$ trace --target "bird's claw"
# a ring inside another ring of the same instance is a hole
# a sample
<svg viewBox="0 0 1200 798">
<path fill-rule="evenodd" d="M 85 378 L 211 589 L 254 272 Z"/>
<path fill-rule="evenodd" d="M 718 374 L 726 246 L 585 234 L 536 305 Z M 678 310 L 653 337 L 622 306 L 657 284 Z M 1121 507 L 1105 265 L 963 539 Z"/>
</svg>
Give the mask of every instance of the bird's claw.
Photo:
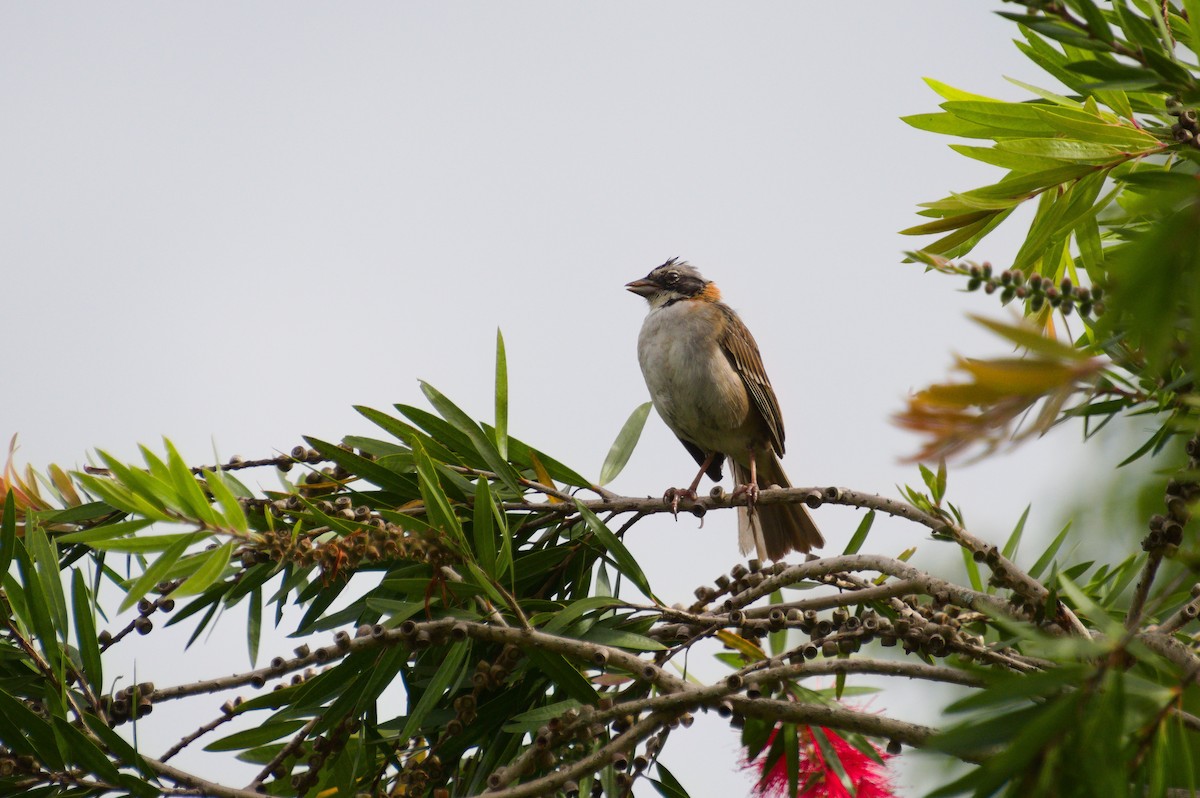
<svg viewBox="0 0 1200 798">
<path fill-rule="evenodd" d="M 680 500 L 685 498 L 694 502 L 697 498 L 697 494 L 695 490 L 684 488 L 670 488 L 665 492 L 663 500 L 670 505 L 672 514 L 677 517 Z"/>
<path fill-rule="evenodd" d="M 756 503 L 759 493 L 759 486 L 754 482 L 737 486 L 731 496 L 735 498 L 741 495 L 745 495 L 747 499 L 747 508 L 749 515 L 754 515 Z"/>
</svg>

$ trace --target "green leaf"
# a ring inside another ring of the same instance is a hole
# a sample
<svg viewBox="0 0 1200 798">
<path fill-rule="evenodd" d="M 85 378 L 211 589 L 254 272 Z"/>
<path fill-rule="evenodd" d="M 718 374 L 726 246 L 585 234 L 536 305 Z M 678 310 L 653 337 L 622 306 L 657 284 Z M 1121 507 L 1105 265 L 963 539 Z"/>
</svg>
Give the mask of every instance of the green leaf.
<svg viewBox="0 0 1200 798">
<path fill-rule="evenodd" d="M 1039 578 L 1042 572 L 1052 563 L 1054 558 L 1065 540 L 1071 527 L 1071 522 L 1068 522 L 1043 553 L 1029 570 L 1029 576 L 1035 579 Z"/>
<path fill-rule="evenodd" d="M 60 640 L 66 644 L 68 627 L 68 614 L 56 547 L 49 540 L 44 530 L 38 524 L 28 524 L 26 530 L 26 540 L 30 554 L 33 558 L 40 577 L 40 581 L 50 602 L 49 608 L 52 613 L 52 619 Z"/>
<path fill-rule="evenodd" d="M 143 516 L 150 519 L 162 521 L 171 520 L 161 507 L 156 506 L 136 495 L 128 488 L 111 479 L 98 477 L 80 472 L 73 472 L 74 478 L 90 493 L 98 497 L 108 505 L 118 510 Z"/>
<path fill-rule="evenodd" d="M 246 534 L 249 529 L 247 520 L 243 510 L 236 496 L 230 487 L 230 482 L 224 472 L 214 473 L 205 469 L 202 473 L 205 484 L 221 508 L 223 518 L 228 526 L 241 533 Z"/>
<path fill-rule="evenodd" d="M 15 502 L 13 491 L 10 487 L 6 493 L 3 509 L 3 514 L 0 520 L 0 575 L 8 573 L 14 554 L 16 542 Z"/>
<path fill-rule="evenodd" d="M 212 551 L 204 552 L 197 556 L 202 558 L 202 562 L 186 580 L 177 588 L 173 591 L 173 595 L 181 597 L 201 594 L 222 576 L 231 559 L 233 548 L 233 541 L 228 541 Z"/>
<path fill-rule="evenodd" d="M 119 610 L 123 612 L 131 607 L 158 583 L 162 580 L 171 567 L 182 557 L 188 546 L 192 541 L 194 535 L 184 535 L 176 542 L 167 548 L 130 586 L 125 597 L 119 606 Z"/>
<path fill-rule="evenodd" d="M 1070 163 L 1099 164 L 1106 164 L 1118 161 L 1126 156 L 1116 146 L 1062 138 L 1026 138 L 1024 139 L 1007 139 L 997 142 L 996 149 L 1020 155 L 1028 155 Z"/>
<path fill-rule="evenodd" d="M 1191 41 L 1191 48 L 1193 53 L 1200 54 L 1200 0 L 1182 0 L 1183 9 L 1186 9 Z"/>
<path fill-rule="evenodd" d="M 595 705 L 599 698 L 590 682 L 567 660 L 559 654 L 537 649 L 530 649 L 525 652 L 532 666 L 545 675 L 570 697 L 584 704 Z"/>
<path fill-rule="evenodd" d="M 54 732 L 48 722 L 33 712 L 21 701 L 14 697 L 4 689 L 0 687 L 0 714 L 4 719 L 3 724 L 11 724 L 10 729 L 3 738 L 6 745 L 14 748 L 23 747 L 22 742 L 26 740 L 31 749 L 29 753 L 51 768 L 61 770 L 64 766 Z M 12 733 L 12 726 L 18 731 L 10 738 L 14 741 L 10 744 L 8 734 Z"/>
<path fill-rule="evenodd" d="M 495 413 L 494 436 L 496 448 L 501 458 L 508 460 L 508 387 L 506 354 L 504 342 L 501 331 L 497 327 L 496 348 L 495 398 Z"/>
<path fill-rule="evenodd" d="M 391 490 L 403 495 L 408 495 L 416 489 L 412 478 L 386 466 L 336 445 L 311 436 L 304 436 L 304 440 L 323 456 L 353 474 L 385 490 Z"/>
<path fill-rule="evenodd" d="M 89 529 L 55 536 L 58 543 L 77 543 L 92 544 L 96 541 L 101 541 L 132 534 L 154 523 L 151 519 L 140 518 L 133 520 L 116 522 Z"/>
<path fill-rule="evenodd" d="M 164 442 L 168 455 L 167 461 L 175 487 L 189 515 L 211 528 L 219 528 L 221 523 L 196 479 L 172 443 L 164 437 Z"/>
<path fill-rule="evenodd" d="M 423 444 L 414 441 L 413 455 L 419 478 L 419 484 L 430 525 L 444 534 L 462 548 L 465 541 L 461 524 L 441 483 L 434 463 L 425 450 Z"/>
<path fill-rule="evenodd" d="M 264 723 L 251 728 L 228 735 L 212 742 L 205 746 L 203 750 L 212 752 L 233 751 L 256 747 L 274 741 L 291 734 L 301 728 L 306 722 L 301 720 L 279 720 Z"/>
<path fill-rule="evenodd" d="M 842 554 L 849 555 L 857 554 L 867 537 L 875 519 L 876 514 L 874 510 L 870 510 L 864 517 L 859 524 Z"/>
<path fill-rule="evenodd" d="M 654 651 L 665 650 L 665 646 L 659 642 L 648 637 L 632 632 L 599 626 L 592 626 L 580 639 L 606 646 L 637 651 Z"/>
<path fill-rule="evenodd" d="M 981 139 L 991 139 L 995 131 L 987 126 L 967 121 L 949 113 L 923 113 L 901 117 L 901 121 L 917 129 L 929 132 L 966 138 Z"/>
<path fill-rule="evenodd" d="M 963 120 L 993 129 L 992 136 L 1052 136 L 1057 132 L 1038 114 L 1036 105 L 1031 103 L 988 102 L 968 101 L 947 101 L 940 106 L 944 110 Z"/>
<path fill-rule="evenodd" d="M 989 102 L 998 103 L 1003 101 L 988 96 L 971 93 L 951 86 L 945 83 L 929 77 L 924 77 L 922 81 L 945 100 L 954 101 Z"/>
<path fill-rule="evenodd" d="M 495 530 L 495 516 L 496 510 L 487 480 L 481 476 L 477 479 L 474 500 L 472 529 L 475 555 L 482 570 L 491 578 L 499 578 L 496 569 L 497 550 Z"/>
<path fill-rule="evenodd" d="M 254 667 L 258 659 L 258 647 L 263 635 L 263 587 L 257 587 L 250 591 L 246 621 L 246 651 L 250 656 L 250 666 Z"/>
<path fill-rule="evenodd" d="M 1124 153 L 1145 153 L 1163 148 L 1163 144 L 1151 134 L 1116 120 L 1106 121 L 1086 112 L 1062 107 L 1035 106 L 1039 115 L 1048 123 L 1063 133 L 1072 134 L 1071 138 L 1080 139 L 1090 143 L 1111 146 Z"/>
<path fill-rule="evenodd" d="M 211 532 L 190 532 L 186 533 L 169 534 L 107 540 L 94 540 L 90 544 L 93 548 L 104 551 L 114 551 L 133 554 L 142 554 L 167 550 L 182 540 L 190 544 L 211 537 Z"/>
<path fill-rule="evenodd" d="M 399 738 L 403 740 L 411 739 L 422 726 L 431 711 L 443 697 L 446 691 L 460 680 L 463 663 L 470 648 L 470 641 L 461 641 L 450 645 L 441 664 L 428 685 L 421 694 L 416 706 L 411 708 Z"/>
<path fill-rule="evenodd" d="M 93 774 L 110 783 L 118 783 L 120 774 L 112 762 L 94 742 L 64 719 L 56 716 L 52 718 L 53 732 L 60 743 L 60 749 L 66 760 L 80 767 L 85 773 Z"/>
<path fill-rule="evenodd" d="M 1066 0 L 1067 5 L 1083 17 L 1091 35 L 1103 42 L 1111 44 L 1114 40 L 1113 33 L 1100 9 L 1090 0 Z"/>
<path fill-rule="evenodd" d="M 608 595 L 594 595 L 577 600 L 569 604 L 552 614 L 550 619 L 541 630 L 549 634 L 559 634 L 568 628 L 578 620 L 588 614 L 600 609 L 607 609 L 625 605 L 620 600 Z"/>
<path fill-rule="evenodd" d="M 601 469 L 599 484 L 604 485 L 610 483 L 623 470 L 639 440 L 652 405 L 652 402 L 646 402 L 635 409 L 627 419 L 610 449 Z"/>
<path fill-rule="evenodd" d="M 468 437 L 475 449 L 501 481 L 515 494 L 523 493 L 519 483 L 519 475 L 497 449 L 493 442 L 473 420 L 440 392 L 427 383 L 421 382 L 421 387 L 427 398 L 443 418 Z"/>
<path fill-rule="evenodd" d="M 582 705 L 573 698 L 538 707 L 514 716 L 502 727 L 504 731 L 510 733 L 528 733 L 534 731 L 540 726 L 572 709 L 577 709 Z"/>
<path fill-rule="evenodd" d="M 655 786 L 656 791 L 665 798 L 690 798 L 687 792 L 675 776 L 659 761 L 655 763 L 657 773 L 660 781 L 650 780 L 651 784 Z"/>
<path fill-rule="evenodd" d="M 1006 541 L 1002 550 L 1002 555 L 1007 559 L 1012 560 L 1016 553 L 1022 536 L 1023 530 L 1031 508 L 1031 503 L 1024 510 L 1008 540 Z"/>
<path fill-rule="evenodd" d="M 41 643 L 48 660 L 57 661 L 59 650 L 55 625 L 48 609 L 51 602 L 34 563 L 25 545 L 18 542 L 15 551 L 21 587 L 17 590 L 21 595 L 13 595 L 11 575 L 4 573 L 9 600 L 18 616 L 23 618 L 27 626 L 31 628 Z"/>
<path fill-rule="evenodd" d="M 655 599 L 645 575 L 636 560 L 624 545 L 593 512 L 576 500 L 577 509 L 587 525 L 601 544 L 610 554 L 621 573 L 628 578 L 648 598 Z"/>
<path fill-rule="evenodd" d="M 984 588 L 980 572 L 971 552 L 963 548 L 961 552 L 968 577 L 970 585 L 975 591 L 982 592 Z"/>
<path fill-rule="evenodd" d="M 102 661 L 93 615 L 94 610 L 91 595 L 81 570 L 76 568 L 72 572 L 72 603 L 74 626 L 76 634 L 76 640 L 83 667 L 83 671 L 88 683 L 96 694 L 102 693 L 104 688 Z"/>
<path fill-rule="evenodd" d="M 1022 172 L 1030 172 L 1044 170 L 1061 166 L 1061 161 L 1024 154 L 1019 154 L 1002 150 L 995 147 L 981 147 L 968 145 L 950 144 L 951 149 L 965 156 L 1000 168 Z"/>
</svg>

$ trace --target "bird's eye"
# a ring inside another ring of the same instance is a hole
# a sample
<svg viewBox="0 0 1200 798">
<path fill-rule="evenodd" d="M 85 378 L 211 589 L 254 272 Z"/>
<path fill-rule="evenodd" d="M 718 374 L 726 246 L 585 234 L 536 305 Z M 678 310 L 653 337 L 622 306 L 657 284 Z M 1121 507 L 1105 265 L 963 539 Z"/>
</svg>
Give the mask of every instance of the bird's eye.
<svg viewBox="0 0 1200 798">
<path fill-rule="evenodd" d="M 679 273 L 676 271 L 669 271 L 667 277 L 668 283 L 673 284 L 677 283 L 679 279 Z"/>
</svg>

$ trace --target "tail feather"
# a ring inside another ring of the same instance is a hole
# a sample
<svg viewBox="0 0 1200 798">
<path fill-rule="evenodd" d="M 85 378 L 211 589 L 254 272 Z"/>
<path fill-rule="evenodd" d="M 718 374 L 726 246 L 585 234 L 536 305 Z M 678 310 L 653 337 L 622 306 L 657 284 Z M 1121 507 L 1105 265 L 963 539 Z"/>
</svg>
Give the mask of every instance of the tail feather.
<svg viewBox="0 0 1200 798">
<path fill-rule="evenodd" d="M 802 503 L 757 506 L 752 516 L 745 507 L 738 507 L 739 533 L 739 544 L 743 555 L 754 549 L 761 560 L 780 560 L 791 551 L 805 553 L 824 545 L 824 539 L 807 509 Z M 791 486 L 778 458 L 771 452 L 756 457 L 757 484 L 761 490 L 776 485 L 783 488 Z M 731 460 L 734 479 L 738 485 L 748 484 L 750 478 L 749 470 Z"/>
</svg>

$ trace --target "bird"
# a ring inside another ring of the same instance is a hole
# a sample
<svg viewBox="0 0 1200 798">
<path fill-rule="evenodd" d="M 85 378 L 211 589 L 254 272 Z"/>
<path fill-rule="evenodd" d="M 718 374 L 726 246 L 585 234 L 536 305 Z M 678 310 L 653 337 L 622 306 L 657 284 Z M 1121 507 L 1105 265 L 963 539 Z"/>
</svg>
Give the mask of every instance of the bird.
<svg viewBox="0 0 1200 798">
<path fill-rule="evenodd" d="M 825 544 L 821 534 L 805 505 L 792 503 L 755 506 L 758 490 L 772 486 L 791 487 L 779 459 L 784 453 L 784 428 L 778 401 L 765 371 L 757 343 L 735 311 L 723 302 L 720 290 L 688 262 L 673 257 L 641 278 L 627 283 L 626 289 L 645 298 L 650 306 L 638 338 L 638 360 L 656 412 L 701 467 L 689 488 L 668 490 L 665 497 L 676 511 L 681 496 L 693 499 L 704 474 L 719 483 L 724 462 L 728 457 L 736 484 L 734 495 L 747 494 L 747 505 L 738 507 L 739 546 L 744 555 L 754 549 L 760 560 L 780 560 L 793 550 L 804 554 Z"/>
</svg>

